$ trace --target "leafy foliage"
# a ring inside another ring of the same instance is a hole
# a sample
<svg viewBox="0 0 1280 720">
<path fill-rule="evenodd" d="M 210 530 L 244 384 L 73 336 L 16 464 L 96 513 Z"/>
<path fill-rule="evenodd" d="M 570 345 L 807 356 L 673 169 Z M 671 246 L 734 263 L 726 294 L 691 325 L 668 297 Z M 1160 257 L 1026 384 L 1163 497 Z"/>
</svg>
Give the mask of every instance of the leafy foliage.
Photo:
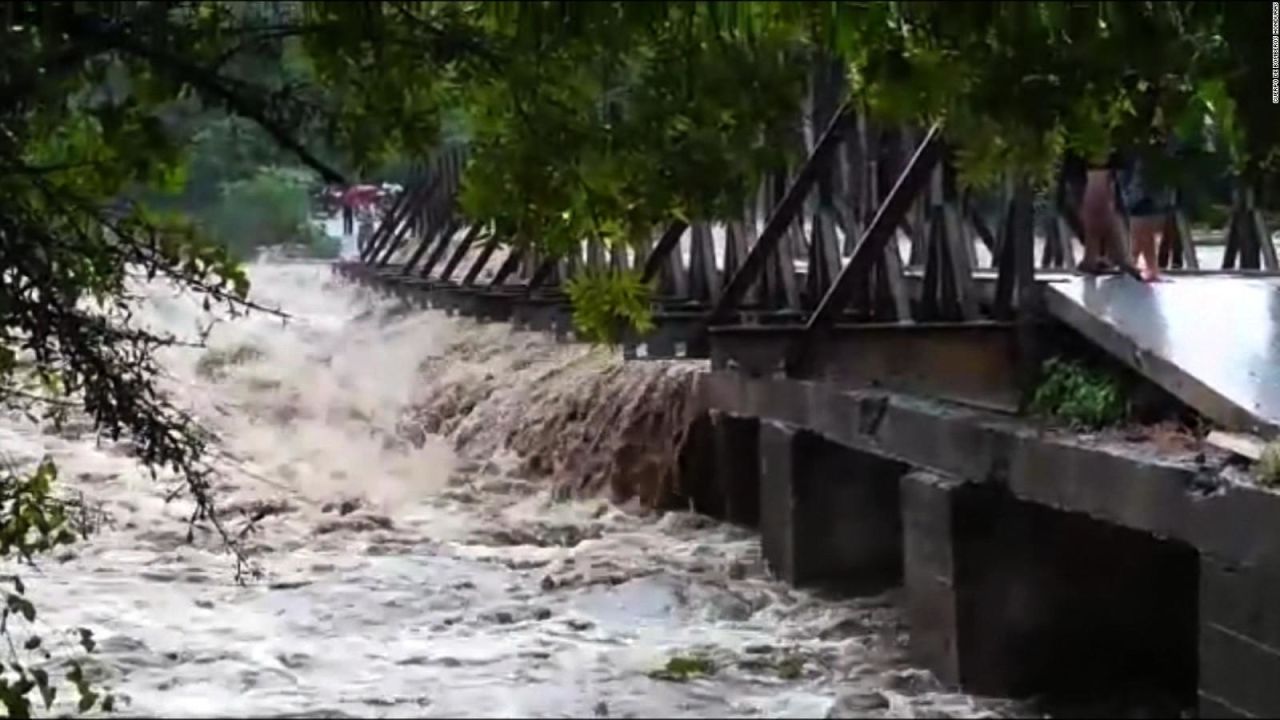
<svg viewBox="0 0 1280 720">
<path fill-rule="evenodd" d="M 301 171 L 272 167 L 259 169 L 252 177 L 224 183 L 219 204 L 209 213 L 208 228 L 211 235 L 222 242 L 237 257 L 251 260 L 258 248 L 285 245 L 299 245 L 313 255 L 334 257 L 336 250 L 320 228 L 311 219 L 310 196 L 311 183 L 309 175 Z"/>
<path fill-rule="evenodd" d="M 638 272 L 615 273 L 590 272 L 573 277 L 567 284 L 567 289 L 574 308 L 574 324 L 579 334 L 586 339 L 596 342 L 616 344 L 630 328 L 642 333 L 653 328 L 648 308 L 652 292 L 651 286 L 642 282 Z"/>
<path fill-rule="evenodd" d="M 0 479 L 0 555 L 30 562 L 34 556 L 74 542 L 86 535 L 85 528 L 76 528 L 70 504 L 52 493 L 57 469 L 46 458 L 30 475 L 24 477 L 8 469 Z M 37 609 L 27 597 L 25 585 L 19 575 L 6 578 L 14 590 L 4 593 L 4 604 L 0 611 L 0 634 L 11 637 L 15 623 L 26 627 L 20 650 L 10 639 L 8 663 L 0 664 L 0 703 L 9 717 L 30 717 L 33 709 L 31 695 L 36 692 L 45 710 L 50 709 L 58 696 L 58 686 L 50 679 L 49 668 L 55 657 L 45 645 L 43 636 L 36 631 Z M 77 709 L 82 713 L 98 708 L 109 712 L 114 705 L 114 697 L 94 688 L 86 678 L 77 658 L 63 660 L 66 681 L 77 690 Z M 91 653 L 95 648 L 92 630 L 78 627 L 74 632 L 83 653 Z"/>
<path fill-rule="evenodd" d="M 218 108 L 245 116 L 323 175 L 341 177 L 284 130 L 298 113 L 296 98 L 276 95 L 224 72 L 225 56 L 262 39 L 258 28 L 241 25 L 242 12 L 222 5 L 31 2 L 5 4 L 0 32 L 0 300 L 0 407 L 59 423 L 71 412 L 83 412 L 101 436 L 131 439 L 141 462 L 157 473 L 167 470 L 182 478 L 195 506 L 192 522 L 207 523 L 224 535 L 239 562 L 243 560 L 217 516 L 210 490 L 216 471 L 205 459 L 210 438 L 158 387 L 157 350 L 186 340 L 145 330 L 133 321 L 138 282 L 165 281 L 204 297 L 207 308 L 234 313 L 246 310 L 247 278 L 227 249 L 201 235 L 188 219 L 148 207 L 136 199 L 140 187 L 171 191 L 182 185 L 186 168 L 181 120 L 193 106 Z M 25 477 L 12 473 L 0 479 L 0 537 L 11 556 L 28 560 L 69 539 L 50 464 Z M 32 713 L 31 697 L 39 696 L 47 706 L 57 694 L 48 667 L 23 664 L 14 653 L 0 678 L 0 699 L 11 716 Z M 0 633 L 12 638 L 11 618 L 32 623 L 37 613 L 17 582 L 8 597 Z M 80 690 L 79 710 L 109 709 L 114 701 L 91 687 L 79 666 L 73 666 L 65 680 Z M 43 642 L 27 640 L 30 652 L 43 652 Z M 81 634 L 85 651 L 91 649 L 92 635 Z"/>
<path fill-rule="evenodd" d="M 1068 423 L 1074 427 L 1095 429 L 1122 423 L 1130 414 L 1130 405 L 1119 380 L 1105 372 L 1084 367 L 1077 363 L 1054 357 L 1045 363 L 1042 382 L 1035 390 L 1030 407 L 1032 412 Z"/>
<path fill-rule="evenodd" d="M 1156 176 L 1204 178 L 1210 137 L 1232 161 L 1232 170 L 1257 183 L 1273 177 L 1279 143 L 1272 109 L 1261 100 L 1266 81 L 1253 57 L 1266 57 L 1257 32 L 1265 8 L 1206 3 L 916 2 L 574 3 L 377 2 L 360 4 L 306 3 L 306 16 L 317 30 L 303 38 L 318 75 L 347 104 L 340 132 L 373 157 L 397 144 L 415 153 L 449 140 L 466 142 L 473 150 L 464 180 L 461 209 L 475 221 L 491 224 L 507 241 L 557 255 L 587 237 L 636 244 L 672 219 L 710 220 L 738 218 L 764 176 L 797 163 L 804 150 L 804 115 L 820 69 L 834 63 L 843 77 L 841 99 L 882 121 L 920 125 L 941 122 L 966 185 L 990 186 L 1010 174 L 1046 184 L 1067 152 L 1098 161 L 1119 146 L 1143 155 Z M 1163 161 L 1164 138 L 1172 132 L 1189 148 L 1173 163 Z"/>
</svg>

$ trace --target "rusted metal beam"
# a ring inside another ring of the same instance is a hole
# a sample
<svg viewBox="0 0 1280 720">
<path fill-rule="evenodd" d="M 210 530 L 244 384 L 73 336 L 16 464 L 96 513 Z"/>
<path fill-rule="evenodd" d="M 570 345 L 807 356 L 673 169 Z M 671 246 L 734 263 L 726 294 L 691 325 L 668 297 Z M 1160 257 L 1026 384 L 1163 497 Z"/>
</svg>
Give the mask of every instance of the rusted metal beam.
<svg viewBox="0 0 1280 720">
<path fill-rule="evenodd" d="M 807 289 L 812 303 L 823 295 L 839 272 L 841 263 L 841 256 L 836 229 L 836 213 L 833 206 L 820 202 L 813 216 L 808 258 Z"/>
<path fill-rule="evenodd" d="M 688 226 L 684 221 L 676 220 L 668 226 L 653 249 L 645 259 L 641 279 L 643 283 L 651 281 L 664 264 L 669 254 L 675 249 Z"/>
<path fill-rule="evenodd" d="M 1013 202 L 1011 198 L 1003 206 L 997 244 L 998 254 L 993 260 L 997 271 L 996 288 L 992 314 L 997 320 L 1008 320 L 1012 318 L 1014 293 L 1016 289 L 1013 248 L 1016 242 L 1013 238 L 1014 231 L 1013 212 Z"/>
<path fill-rule="evenodd" d="M 965 218 L 972 226 L 981 241 L 987 249 L 994 257 L 999 242 L 981 214 L 973 204 L 971 196 L 966 195 L 962 202 L 963 211 Z"/>
<path fill-rule="evenodd" d="M 418 189 L 418 185 L 413 185 L 397 199 L 388 213 L 383 216 L 372 233 L 358 241 L 360 245 L 360 262 L 370 265 L 376 255 L 382 251 L 382 237 L 389 231 L 389 227 L 402 210 L 405 204 L 409 202 Z"/>
<path fill-rule="evenodd" d="M 451 217 L 444 222 L 442 226 L 444 229 L 440 236 L 435 248 L 432 252 L 426 264 L 419 275 L 424 278 L 429 278 L 431 272 L 443 257 L 445 252 L 448 248 L 450 241 L 460 226 L 460 221 L 456 218 Z"/>
<path fill-rule="evenodd" d="M 978 322 L 966 323 L 920 323 L 875 322 L 854 324 L 836 323 L 824 343 L 815 348 L 809 363 L 791 376 L 813 379 L 840 390 L 877 388 L 1011 412 L 1017 409 L 1020 396 L 1016 382 L 1015 328 L 1007 323 Z M 713 369 L 733 367 L 737 376 L 776 376 L 803 329 L 795 326 L 725 326 L 716 327 L 708 334 Z"/>
<path fill-rule="evenodd" d="M 429 201 L 439 183 L 439 176 L 435 175 L 418 187 L 419 191 L 412 200 L 403 207 L 401 214 L 397 217 L 392 218 L 392 222 L 378 245 L 371 254 L 370 264 L 380 266 L 385 264 L 397 249 L 399 240 L 409 228 L 408 217 L 422 205 Z"/>
<path fill-rule="evenodd" d="M 379 226 L 371 238 L 369 244 L 371 248 L 367 261 L 370 264 L 376 264 L 383 253 L 391 237 L 402 223 L 407 223 L 420 206 L 428 201 L 438 181 L 438 175 L 429 169 L 403 195 L 404 201 L 395 212 L 389 215 Z"/>
<path fill-rule="evenodd" d="M 876 299 L 874 308 L 877 313 L 882 312 L 888 314 L 888 319 L 901 322 L 912 319 L 910 295 L 906 282 L 905 270 L 897 243 L 885 244 L 881 259 L 875 263 L 876 272 Z"/>
<path fill-rule="evenodd" d="M 949 244 L 948 247 L 952 282 L 961 317 L 966 320 L 976 320 L 979 314 L 977 293 L 973 277 L 974 264 L 972 241 L 965 231 L 959 216 L 959 211 L 951 201 L 942 206 L 943 220 Z"/>
<path fill-rule="evenodd" d="M 846 105 L 838 111 L 793 181 L 782 199 L 774 209 L 757 241 L 751 248 L 742 265 L 729 281 L 709 317 L 710 324 L 725 322 L 740 302 L 746 291 L 759 277 L 768 259 L 775 251 L 778 243 L 802 206 L 805 198 L 829 162 L 833 153 L 840 143 L 853 118 L 852 110 Z"/>
<path fill-rule="evenodd" d="M 862 236 L 851 257 L 807 321 L 803 332 L 797 337 L 787 353 L 787 368 L 793 371 L 801 371 L 810 358 L 814 345 L 820 343 L 833 322 L 848 304 L 854 292 L 866 283 L 876 263 L 883 260 L 885 249 L 896 234 L 896 229 L 905 213 L 924 188 L 942 155 L 940 126 L 935 124 L 927 133 Z"/>
<path fill-rule="evenodd" d="M 551 276 L 557 268 L 560 259 L 553 256 L 546 258 L 537 266 L 528 283 L 526 292 L 530 293 L 542 286 Z"/>
<path fill-rule="evenodd" d="M 443 203 L 449 201 L 447 197 L 442 198 L 438 193 L 426 201 L 427 206 L 421 215 L 424 219 L 420 225 L 424 226 L 422 242 L 412 256 L 406 263 L 404 269 L 406 274 L 413 273 L 416 266 L 436 244 L 442 230 L 447 228 L 448 217 L 440 217 L 445 214 L 439 206 Z"/>
<path fill-rule="evenodd" d="M 481 229 L 481 225 L 474 224 L 469 227 L 467 232 L 447 262 L 441 273 L 439 280 L 443 282 L 448 282 L 466 254 L 479 236 Z"/>
<path fill-rule="evenodd" d="M 1012 222 L 1014 226 L 1013 242 L 1014 271 L 1017 289 L 1017 372 L 1018 386 L 1023 389 L 1023 405 L 1030 401 L 1033 387 L 1038 375 L 1040 355 L 1037 346 L 1034 311 L 1036 299 L 1034 245 L 1035 241 L 1033 191 L 1028 179 L 1022 178 L 1015 187 Z"/>
<path fill-rule="evenodd" d="M 411 273 L 414 268 L 435 242 L 437 227 L 429 227 L 426 234 L 422 239 L 418 247 L 413 254 L 405 264 L 404 269 L 406 274 Z"/>
<path fill-rule="evenodd" d="M 693 300 L 710 303 L 715 301 L 721 291 L 720 283 L 721 279 L 716 267 L 713 236 L 709 225 L 705 221 L 692 225 L 690 263 L 688 268 L 690 296 Z"/>
<path fill-rule="evenodd" d="M 381 249 L 376 246 L 383 233 L 388 232 L 387 228 L 393 218 L 397 217 L 405 205 L 414 195 L 422 183 L 425 183 L 425 177 L 417 182 L 412 183 L 409 189 L 397 198 L 372 234 L 367 238 L 360 249 L 360 261 L 370 263 L 373 257 Z"/>
<path fill-rule="evenodd" d="M 464 276 L 461 284 L 464 286 L 470 286 L 474 284 L 479 275 L 487 265 L 493 254 L 497 250 L 500 245 L 500 240 L 495 230 L 495 232 L 485 244 L 481 251 Z"/>
<path fill-rule="evenodd" d="M 940 127 L 936 125 L 930 129 L 863 235 L 849 260 L 806 323 L 806 338 L 816 329 L 830 323 L 843 309 L 859 280 L 864 280 L 872 265 L 882 254 L 885 246 L 894 238 L 896 229 L 902 216 L 924 187 L 934 166 L 941 158 Z"/>
<path fill-rule="evenodd" d="M 497 288 L 501 286 L 509 276 L 517 270 L 524 257 L 524 248 L 512 248 L 504 262 L 499 268 L 494 277 L 489 284 L 489 288 Z"/>
</svg>

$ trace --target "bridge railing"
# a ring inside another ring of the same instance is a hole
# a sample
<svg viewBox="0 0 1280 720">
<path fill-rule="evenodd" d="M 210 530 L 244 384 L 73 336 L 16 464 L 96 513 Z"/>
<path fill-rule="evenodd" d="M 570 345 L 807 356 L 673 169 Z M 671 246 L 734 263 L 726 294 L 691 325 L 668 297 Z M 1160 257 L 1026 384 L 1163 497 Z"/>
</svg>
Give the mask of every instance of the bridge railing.
<svg viewBox="0 0 1280 720">
<path fill-rule="evenodd" d="M 700 314 L 709 328 L 743 324 L 792 324 L 813 332 L 830 323 L 975 322 L 1012 320 L 1037 280 L 1052 279 L 1076 264 L 1082 233 L 1077 208 L 1078 194 L 1063 184 L 1037 208 L 1029 190 L 1007 187 L 993 198 L 960 191 L 939 129 L 879 127 L 849 107 L 836 107 L 814 96 L 805 160 L 790 172 L 767 179 L 738 219 L 671 223 L 650 242 L 635 247 L 607 246 L 592 239 L 560 257 L 545 257 L 486 228 L 467 224 L 455 202 L 467 156 L 463 148 L 448 148 L 431 159 L 408 185 L 362 248 L 361 261 L 368 271 L 428 287 L 437 286 L 563 301 L 565 282 L 584 269 L 636 269 L 655 286 L 656 314 Z M 1221 272 L 1278 273 L 1276 252 L 1251 192 L 1237 192 L 1228 225 Z M 1179 208 L 1169 213 L 1158 257 L 1170 272 L 1205 273 L 1184 212 Z"/>
</svg>

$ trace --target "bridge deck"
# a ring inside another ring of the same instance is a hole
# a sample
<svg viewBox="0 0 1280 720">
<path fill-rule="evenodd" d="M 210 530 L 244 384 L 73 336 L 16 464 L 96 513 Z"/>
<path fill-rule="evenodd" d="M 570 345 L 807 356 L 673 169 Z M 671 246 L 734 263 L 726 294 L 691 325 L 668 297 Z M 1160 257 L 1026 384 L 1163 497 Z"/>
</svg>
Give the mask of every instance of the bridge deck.
<svg viewBox="0 0 1280 720">
<path fill-rule="evenodd" d="M 1148 286 L 1125 276 L 1074 278 L 1045 284 L 1045 300 L 1048 311 L 1209 418 L 1232 428 L 1272 435 L 1280 434 L 1280 280 L 1256 278 L 1179 277 Z"/>
</svg>

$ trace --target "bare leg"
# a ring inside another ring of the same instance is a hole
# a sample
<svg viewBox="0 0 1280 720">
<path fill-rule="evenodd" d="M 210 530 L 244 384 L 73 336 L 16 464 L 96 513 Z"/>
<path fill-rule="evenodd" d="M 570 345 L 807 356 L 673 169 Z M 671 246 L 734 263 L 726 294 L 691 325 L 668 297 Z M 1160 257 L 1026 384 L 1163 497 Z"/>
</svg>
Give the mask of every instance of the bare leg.
<svg viewBox="0 0 1280 720">
<path fill-rule="evenodd" d="M 1158 237 L 1161 232 L 1161 217 L 1133 217 L 1131 223 L 1135 259 L 1141 259 L 1142 265 L 1142 276 L 1144 281 L 1151 282 L 1159 280 L 1159 268 L 1157 252 Z"/>
<path fill-rule="evenodd" d="M 1100 267 L 1103 263 L 1107 254 L 1106 242 L 1114 232 L 1114 221 L 1113 192 L 1109 172 L 1104 170 L 1089 170 L 1081 207 L 1081 220 L 1085 237 L 1083 238 L 1084 250 L 1081 268 L 1087 270 Z"/>
</svg>

